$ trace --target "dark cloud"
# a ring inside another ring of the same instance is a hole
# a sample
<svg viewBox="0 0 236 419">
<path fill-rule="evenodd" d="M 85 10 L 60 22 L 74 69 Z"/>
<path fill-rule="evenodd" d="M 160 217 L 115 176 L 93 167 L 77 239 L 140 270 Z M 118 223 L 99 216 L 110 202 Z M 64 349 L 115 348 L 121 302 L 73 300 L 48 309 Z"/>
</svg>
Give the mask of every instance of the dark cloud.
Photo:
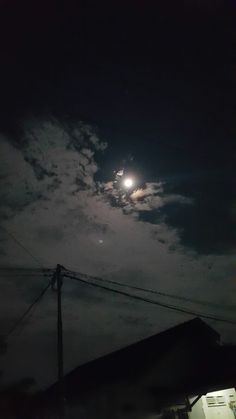
<svg viewBox="0 0 236 419">
<path fill-rule="evenodd" d="M 61 228 L 57 226 L 48 226 L 47 228 L 43 227 L 40 227 L 36 229 L 36 238 L 38 238 L 40 240 L 45 240 L 45 238 L 47 242 L 52 242 L 60 240 L 63 240 L 64 236 L 64 234 Z"/>
<path fill-rule="evenodd" d="M 10 218 L 34 202 L 50 199 L 51 194 L 60 188 L 63 179 L 67 178 L 70 183 L 70 189 L 67 193 L 75 193 L 79 191 L 94 187 L 93 176 L 97 170 L 97 166 L 94 160 L 94 153 L 97 151 L 103 151 L 106 146 L 105 142 L 101 142 L 89 125 L 78 122 L 77 125 L 60 122 L 54 118 L 48 118 L 42 121 L 34 118 L 26 122 L 22 123 L 22 134 L 24 141 L 18 141 L 17 145 L 12 143 L 8 137 L 1 136 L 1 167 L 0 172 L 1 180 L 0 205 L 1 209 L 0 214 L 3 219 Z M 9 168 L 8 161 L 12 162 Z M 60 169 L 64 170 L 63 174 Z"/>
<path fill-rule="evenodd" d="M 179 182 L 164 179 L 145 182 L 145 176 L 140 175 L 134 189 L 128 193 L 122 190 L 122 182 L 116 185 L 112 174 L 108 172 L 105 180 L 98 176 L 99 168 L 97 156 L 103 154 L 106 145 L 97 135 L 91 126 L 80 122 L 74 123 L 49 117 L 45 119 L 35 118 L 23 122 L 25 140 L 16 145 L 5 135 L 1 141 L 0 170 L 2 183 L 1 196 L 1 224 L 39 259 L 42 266 L 54 268 L 58 262 L 72 270 L 123 282 L 166 291 L 174 289 L 176 294 L 195 296 L 200 299 L 215 283 L 212 298 L 216 308 L 218 302 L 227 297 L 228 306 L 232 308 L 234 267 L 232 255 L 228 254 L 220 258 L 214 254 L 207 255 L 200 252 L 198 256 L 188 251 L 195 249 L 195 243 L 184 243 L 182 237 L 182 227 L 188 229 L 187 216 L 179 219 L 171 210 L 178 208 L 181 214 L 193 214 L 198 203 L 200 191 L 206 189 L 205 198 L 210 190 L 197 182 L 185 184 L 181 177 Z M 65 332 L 66 370 L 135 340 L 164 328 L 186 318 L 155 308 L 119 295 L 81 285 L 71 280 L 63 279 L 63 311 Z M 13 381 L 16 376 L 24 377 L 26 370 L 35 375 L 38 387 L 56 378 L 55 350 L 56 346 L 56 294 L 51 291 L 8 341 L 8 351 L 2 358 L 2 369 L 9 373 L 4 379 Z M 10 275 L 7 269 L 2 276 L 1 308 L 4 321 L 0 326 L 2 333 L 7 333 L 15 322 L 46 284 L 49 279 L 35 271 L 19 270 L 19 266 L 31 268 L 36 261 L 5 232 L 1 230 L 1 238 L 5 253 L 1 255 L 1 265 L 8 267 L 14 265 L 15 271 Z M 221 285 L 226 275 L 228 281 L 223 291 Z M 47 377 L 41 367 L 46 361 Z M 16 353 L 22 353 L 19 365 Z M 28 353 L 35 353 L 34 357 L 29 358 Z M 205 206 L 210 206 L 204 198 Z"/>
</svg>

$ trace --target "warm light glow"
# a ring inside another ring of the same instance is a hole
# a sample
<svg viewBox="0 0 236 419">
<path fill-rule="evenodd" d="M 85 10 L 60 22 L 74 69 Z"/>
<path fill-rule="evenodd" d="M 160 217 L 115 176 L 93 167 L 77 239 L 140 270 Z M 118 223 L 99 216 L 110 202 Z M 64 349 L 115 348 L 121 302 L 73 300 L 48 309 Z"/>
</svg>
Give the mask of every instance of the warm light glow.
<svg viewBox="0 0 236 419">
<path fill-rule="evenodd" d="M 132 178 L 128 178 L 124 179 L 124 186 L 127 188 L 131 188 L 133 186 L 134 182 Z"/>
</svg>

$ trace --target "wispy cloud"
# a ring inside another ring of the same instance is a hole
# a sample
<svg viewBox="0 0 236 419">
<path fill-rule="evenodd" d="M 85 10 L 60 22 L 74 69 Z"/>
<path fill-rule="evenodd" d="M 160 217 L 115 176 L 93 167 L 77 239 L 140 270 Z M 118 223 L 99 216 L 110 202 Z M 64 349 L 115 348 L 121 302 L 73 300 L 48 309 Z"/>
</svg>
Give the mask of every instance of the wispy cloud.
<svg viewBox="0 0 236 419">
<path fill-rule="evenodd" d="M 114 178 L 105 183 L 95 181 L 98 170 L 97 153 L 104 153 L 106 144 L 97 137 L 92 128 L 81 123 L 69 125 L 51 118 L 45 121 L 33 119 L 24 123 L 24 138 L 19 144 L 13 143 L 6 137 L 1 137 L 0 170 L 2 187 L 0 205 L 1 224 L 17 237 L 45 266 L 54 267 L 58 263 L 85 273 L 162 290 L 173 290 L 177 294 L 201 299 L 208 293 L 215 304 L 220 306 L 224 298 L 229 305 L 233 304 L 235 268 L 233 256 L 200 255 L 193 251 L 193 247 L 183 247 L 179 230 L 164 219 L 170 208 L 195 209 L 195 201 L 164 182 L 135 183 L 133 190 L 124 190 L 116 177 L 123 178 L 125 171 L 114 172 Z M 128 343 L 131 335 L 136 337 L 155 332 L 180 320 L 168 312 L 156 314 L 156 310 L 145 307 L 140 311 L 140 307 L 131 302 L 91 291 L 91 302 L 84 291 L 80 293 L 80 309 L 82 313 L 84 330 L 89 330 L 92 314 L 94 330 L 99 330 L 104 339 L 101 344 L 100 353 L 107 352 L 122 344 L 114 334 L 114 323 L 119 331 L 121 326 L 123 343 Z M 52 333 L 55 325 L 54 300 L 52 296 L 50 301 L 46 300 L 35 323 L 40 331 L 36 338 L 34 328 L 27 324 L 28 331 L 16 345 L 11 346 L 7 355 L 11 369 L 11 377 L 25 373 L 29 355 L 25 354 L 20 366 L 16 364 L 14 354 L 15 346 L 21 353 L 26 346 L 36 353 L 43 362 L 49 346 L 53 348 L 54 340 Z M 10 327 L 13 319 L 27 307 L 29 296 L 36 295 L 43 279 L 33 275 L 28 282 L 23 274 L 19 282 L 10 287 L 10 291 L 1 294 L 0 306 L 3 311 L 4 331 Z M 78 364 L 77 347 L 84 346 L 84 356 L 81 362 L 98 355 L 95 349 L 88 354 L 84 344 L 77 336 L 78 314 L 78 293 L 65 284 L 66 302 L 65 317 L 70 319 L 67 340 L 70 344 L 69 369 Z M 35 261 L 1 229 L 0 234 L 1 245 L 0 262 L 1 266 L 34 266 Z M 42 373 L 32 359 L 30 367 L 41 381 Z M 138 319 L 136 329 L 132 328 L 133 321 L 124 326 L 122 322 L 124 318 Z M 8 291 L 10 282 L 7 277 L 4 282 Z M 98 326 L 102 324 L 106 330 L 105 336 Z M 84 331 L 83 342 L 88 342 Z M 44 350 L 40 345 L 44 338 Z M 50 360 L 55 358 L 53 351 Z"/>
<path fill-rule="evenodd" d="M 124 180 L 126 177 L 125 169 L 121 169 L 114 173 L 114 179 L 100 185 L 100 188 L 104 194 L 105 197 L 112 206 L 121 207 L 124 213 L 137 215 L 143 212 L 157 210 L 168 204 L 182 204 L 189 205 L 193 204 L 193 200 L 190 198 L 179 194 L 169 193 L 165 191 L 165 182 L 148 182 L 138 185 L 134 182 L 134 186 L 129 189 L 125 188 L 124 184 Z"/>
</svg>

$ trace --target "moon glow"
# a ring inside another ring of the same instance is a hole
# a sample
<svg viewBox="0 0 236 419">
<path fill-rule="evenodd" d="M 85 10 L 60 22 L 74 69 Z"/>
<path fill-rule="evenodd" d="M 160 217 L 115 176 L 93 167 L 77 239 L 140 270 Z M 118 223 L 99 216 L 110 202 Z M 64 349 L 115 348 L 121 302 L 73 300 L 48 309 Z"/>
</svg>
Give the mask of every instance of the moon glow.
<svg viewBox="0 0 236 419">
<path fill-rule="evenodd" d="M 129 189 L 130 188 L 134 185 L 134 182 L 132 178 L 128 177 L 129 178 L 125 178 L 123 183 L 125 188 Z"/>
</svg>

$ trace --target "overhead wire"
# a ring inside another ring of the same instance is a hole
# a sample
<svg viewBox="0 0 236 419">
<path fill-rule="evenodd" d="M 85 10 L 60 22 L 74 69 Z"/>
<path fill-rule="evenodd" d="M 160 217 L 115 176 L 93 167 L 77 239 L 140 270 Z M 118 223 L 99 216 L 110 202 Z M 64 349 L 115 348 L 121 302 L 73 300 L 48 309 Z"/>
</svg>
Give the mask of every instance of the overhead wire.
<svg viewBox="0 0 236 419">
<path fill-rule="evenodd" d="M 169 304 L 143 297 L 123 291 L 115 289 L 110 288 L 104 285 L 102 285 L 79 278 L 74 275 L 69 274 L 64 272 L 64 276 L 78 281 L 88 285 L 103 289 L 109 292 L 115 293 L 121 295 L 137 300 L 144 302 L 164 308 L 176 311 L 182 313 L 196 316 L 210 320 L 236 325 L 236 321 L 227 319 L 210 314 L 206 314 L 192 310 L 182 307 Z"/>
<path fill-rule="evenodd" d="M 39 303 L 42 298 L 51 285 L 51 280 L 46 286 L 29 306 L 24 313 L 20 316 L 6 335 L 5 338 L 9 338 L 9 336 L 13 334 L 18 327 L 28 315 L 34 307 L 35 305 Z M 41 262 L 17 237 L 6 228 L 2 226 L 0 226 L 9 236 L 10 237 L 36 262 L 40 269 L 43 275 L 47 278 L 48 278 L 48 273 L 50 270 L 43 267 Z"/>
<path fill-rule="evenodd" d="M 29 251 L 23 243 L 21 243 L 19 239 L 15 237 L 16 236 L 12 233 L 6 228 L 2 226 L 0 226 L 0 228 L 6 232 L 12 239 L 13 240 L 36 262 L 41 269 L 43 269 L 41 261 L 36 257 L 34 255 L 31 251 Z"/>
<path fill-rule="evenodd" d="M 66 271 L 68 271 L 77 275 L 79 275 L 90 280 L 94 280 L 105 283 L 115 285 L 122 287 L 144 292 L 149 293 L 163 297 L 169 298 L 170 299 L 174 299 L 194 304 L 216 307 L 218 305 L 211 302 L 198 300 L 174 294 L 172 294 L 160 291 L 150 288 L 146 288 L 120 282 L 108 279 L 90 275 L 79 272 L 73 271 L 66 269 Z M 236 309 L 233 307 L 223 307 L 226 309 Z"/>
<path fill-rule="evenodd" d="M 51 285 L 51 280 L 47 285 L 47 286 L 43 288 L 43 289 L 40 293 L 35 299 L 29 306 L 25 311 L 17 320 L 9 331 L 5 337 L 8 338 L 9 338 L 9 336 L 13 334 L 18 327 L 24 320 L 32 310 L 40 301 L 47 291 Z"/>
<path fill-rule="evenodd" d="M 173 298 L 192 303 L 208 304 L 205 302 L 197 301 L 184 297 L 162 292 L 152 289 L 135 286 L 127 284 L 123 284 L 119 282 L 94 276 L 92 276 L 69 270 L 62 266 L 63 271 L 63 276 L 76 280 L 84 284 L 91 286 L 134 299 L 140 301 L 185 314 L 197 316 L 210 320 L 236 325 L 236 321 L 210 314 L 206 314 L 198 311 L 193 310 L 177 305 L 166 303 L 148 298 L 121 290 L 116 289 L 103 285 L 91 281 L 98 281 L 109 284 L 132 289 L 136 291 L 140 291 L 170 298 Z M 15 323 L 5 337 L 9 337 L 24 320 L 35 306 L 35 305 L 39 303 L 42 298 L 53 282 L 50 281 Z M 48 279 L 48 273 L 54 270 L 45 269 L 43 273 Z"/>
</svg>

